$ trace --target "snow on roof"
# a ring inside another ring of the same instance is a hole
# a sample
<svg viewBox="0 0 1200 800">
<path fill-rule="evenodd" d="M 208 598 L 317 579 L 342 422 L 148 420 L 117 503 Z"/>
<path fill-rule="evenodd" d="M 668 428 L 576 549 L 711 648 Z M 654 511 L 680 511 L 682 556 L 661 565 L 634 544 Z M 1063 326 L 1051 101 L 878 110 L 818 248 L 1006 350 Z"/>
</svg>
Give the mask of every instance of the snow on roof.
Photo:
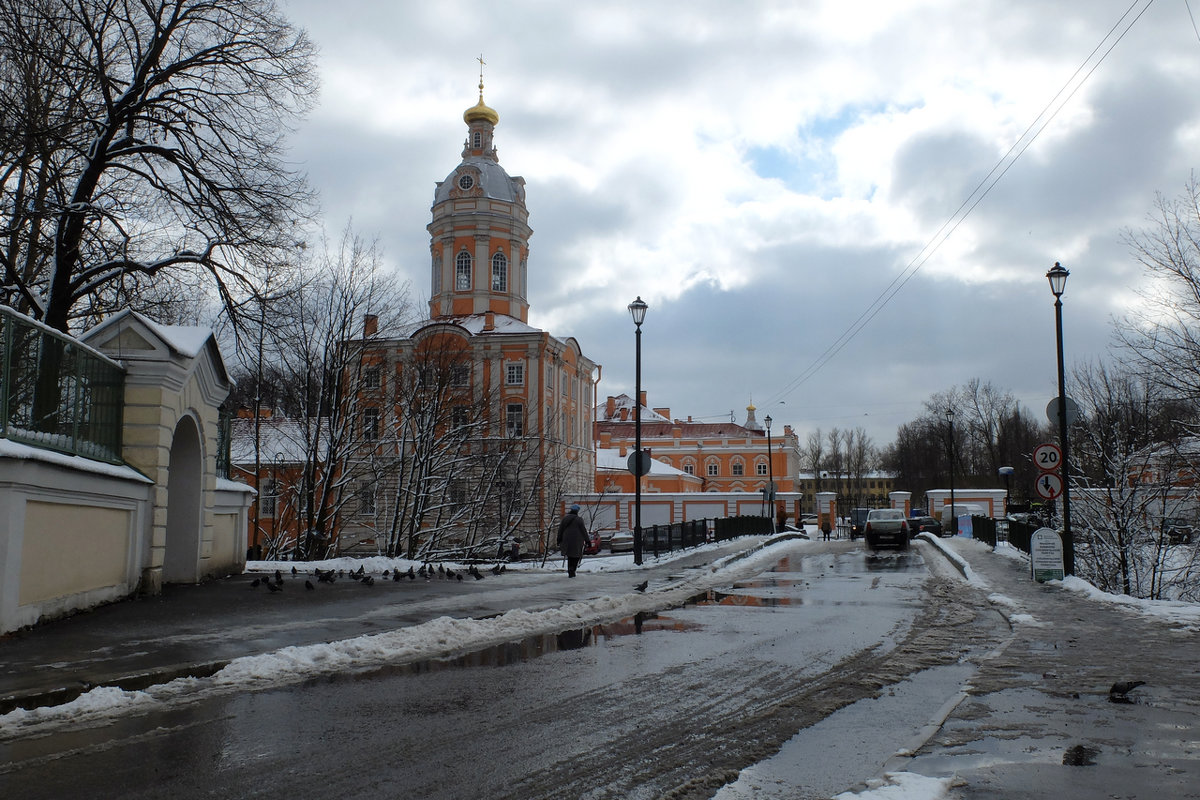
<svg viewBox="0 0 1200 800">
<path fill-rule="evenodd" d="M 11 458 L 42 462 L 107 476 L 145 483 L 154 483 L 150 479 L 128 466 L 110 464 L 60 452 L 27 445 L 4 438 L 0 438 L 0 458 Z"/>
<path fill-rule="evenodd" d="M 307 457 L 305 425 L 296 419 L 281 417 L 268 417 L 260 420 L 259 433 L 259 460 L 261 464 L 304 464 Z M 237 418 L 232 423 L 230 463 L 241 466 L 252 466 L 255 461 L 254 419 L 250 418 Z M 307 424 L 317 428 L 307 434 L 321 436 L 323 422 L 314 421 Z"/>
<path fill-rule="evenodd" d="M 614 414 L 612 418 L 607 418 L 607 401 L 598 403 L 596 407 L 596 418 L 601 422 L 634 422 L 634 410 L 636 405 L 632 397 L 626 394 L 621 394 L 614 397 Z M 660 422 L 671 423 L 670 419 L 643 404 L 641 412 L 641 418 L 643 425 L 654 422 Z M 628 409 L 628 420 L 620 420 L 621 409 Z"/>
<path fill-rule="evenodd" d="M 596 448 L 596 470 L 626 471 L 628 467 L 627 460 L 629 454 L 621 455 L 619 449 L 605 448 Z M 650 475 L 662 476 L 689 475 L 685 472 L 651 457 Z"/>
<path fill-rule="evenodd" d="M 167 344 L 178 353 L 187 357 L 194 358 L 201 354 L 209 339 L 214 338 L 213 332 L 209 327 L 198 326 L 165 325 L 150 319 L 141 313 L 133 312 L 145 325 L 153 331 Z"/>
</svg>

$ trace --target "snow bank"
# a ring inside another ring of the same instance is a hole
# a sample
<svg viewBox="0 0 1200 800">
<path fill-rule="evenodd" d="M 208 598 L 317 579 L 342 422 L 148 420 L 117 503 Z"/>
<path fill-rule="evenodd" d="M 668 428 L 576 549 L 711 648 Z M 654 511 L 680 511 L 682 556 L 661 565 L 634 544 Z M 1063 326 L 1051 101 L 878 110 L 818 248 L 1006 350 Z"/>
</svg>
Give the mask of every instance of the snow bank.
<svg viewBox="0 0 1200 800">
<path fill-rule="evenodd" d="M 414 626 L 322 644 L 286 647 L 266 654 L 237 658 L 209 678 L 181 678 L 137 692 L 108 687 L 94 689 L 63 705 L 28 710 L 18 709 L 0 717 L 0 737 L 22 736 L 66 723 L 81 725 L 98 723 L 118 714 L 139 713 L 231 693 L 274 688 L 314 678 L 428 659 L 446 658 L 531 636 L 581 628 L 631 617 L 637 613 L 679 605 L 697 594 L 756 574 L 779 560 L 778 549 L 797 546 L 789 537 L 721 560 L 666 587 L 641 593 L 602 597 L 536 612 L 514 609 L 500 616 L 483 619 L 439 618 Z M 336 560 L 321 563 L 321 569 L 348 568 L 342 561 L 381 570 L 414 563 L 396 559 Z M 290 570 L 292 562 L 253 562 L 259 571 Z"/>
<path fill-rule="evenodd" d="M 886 773 L 882 781 L 871 781 L 869 788 L 860 793 L 846 792 L 836 795 L 834 800 L 938 800 L 948 797 L 953 778 L 934 778 L 907 772 Z"/>
</svg>

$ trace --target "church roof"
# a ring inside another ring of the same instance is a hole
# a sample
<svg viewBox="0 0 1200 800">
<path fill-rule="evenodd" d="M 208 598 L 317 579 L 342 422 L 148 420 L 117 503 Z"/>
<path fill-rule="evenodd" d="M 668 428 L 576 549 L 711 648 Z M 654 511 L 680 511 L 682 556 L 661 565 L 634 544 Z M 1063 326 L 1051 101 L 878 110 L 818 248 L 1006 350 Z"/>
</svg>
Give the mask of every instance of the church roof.
<svg viewBox="0 0 1200 800">
<path fill-rule="evenodd" d="M 481 156 L 468 156 L 442 181 L 438 183 L 435 193 L 434 206 L 450 199 L 451 190 L 456 186 L 456 178 L 463 166 L 473 167 L 478 172 L 473 177 L 485 197 L 515 203 L 522 203 L 518 180 L 513 178 L 494 160 Z"/>
</svg>

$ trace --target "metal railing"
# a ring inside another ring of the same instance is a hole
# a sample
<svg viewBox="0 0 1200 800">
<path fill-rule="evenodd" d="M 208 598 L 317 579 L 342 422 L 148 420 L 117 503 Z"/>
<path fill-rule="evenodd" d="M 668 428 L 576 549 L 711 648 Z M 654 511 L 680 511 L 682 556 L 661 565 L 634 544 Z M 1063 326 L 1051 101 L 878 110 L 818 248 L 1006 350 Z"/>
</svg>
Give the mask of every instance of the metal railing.
<svg viewBox="0 0 1200 800">
<path fill-rule="evenodd" d="M 42 448 L 64 452 L 111 463 L 121 463 L 121 438 L 125 372 L 118 363 L 76 340 L 5 307 L 0 307 L 0 437 Z"/>
<path fill-rule="evenodd" d="M 769 534 L 773 532 L 773 522 L 770 517 L 750 515 L 714 519 L 714 537 L 716 541 L 723 541 L 740 536 Z"/>
<path fill-rule="evenodd" d="M 1010 520 L 1006 521 L 1007 533 L 1002 535 L 1001 540 L 1029 554 L 1031 535 L 1038 527 Z M 987 544 L 994 548 L 998 540 L 998 521 L 989 517 L 972 515 L 972 534 L 974 538 Z"/>
<path fill-rule="evenodd" d="M 661 553 L 698 546 L 708 541 L 708 519 L 701 519 L 663 525 L 654 525 L 643 529 L 643 551 L 657 557 Z"/>
</svg>

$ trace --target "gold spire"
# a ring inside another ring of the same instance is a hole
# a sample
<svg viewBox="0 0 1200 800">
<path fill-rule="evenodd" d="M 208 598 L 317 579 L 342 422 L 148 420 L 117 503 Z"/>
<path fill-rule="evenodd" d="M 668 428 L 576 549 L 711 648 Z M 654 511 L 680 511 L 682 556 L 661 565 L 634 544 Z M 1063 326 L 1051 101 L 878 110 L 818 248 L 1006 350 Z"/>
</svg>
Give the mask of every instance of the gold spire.
<svg viewBox="0 0 1200 800">
<path fill-rule="evenodd" d="M 483 93 L 483 67 L 486 63 L 481 55 L 476 59 L 480 62 L 479 99 L 477 104 L 464 112 L 463 118 L 466 123 L 470 124 L 476 121 L 486 121 L 493 125 L 497 124 L 499 120 L 498 112 L 484 104 Z"/>
</svg>

